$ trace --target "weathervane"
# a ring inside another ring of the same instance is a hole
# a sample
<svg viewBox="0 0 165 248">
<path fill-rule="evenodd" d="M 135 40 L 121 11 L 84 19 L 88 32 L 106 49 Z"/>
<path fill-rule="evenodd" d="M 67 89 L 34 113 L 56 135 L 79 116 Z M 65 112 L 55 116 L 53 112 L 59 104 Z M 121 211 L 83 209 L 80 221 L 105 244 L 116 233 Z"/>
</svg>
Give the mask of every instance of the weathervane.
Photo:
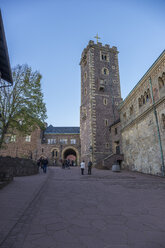
<svg viewBox="0 0 165 248">
<path fill-rule="evenodd" d="M 97 38 L 96 39 L 98 45 L 98 39 L 102 39 L 98 36 L 98 32 L 97 35 L 93 38 Z"/>
</svg>

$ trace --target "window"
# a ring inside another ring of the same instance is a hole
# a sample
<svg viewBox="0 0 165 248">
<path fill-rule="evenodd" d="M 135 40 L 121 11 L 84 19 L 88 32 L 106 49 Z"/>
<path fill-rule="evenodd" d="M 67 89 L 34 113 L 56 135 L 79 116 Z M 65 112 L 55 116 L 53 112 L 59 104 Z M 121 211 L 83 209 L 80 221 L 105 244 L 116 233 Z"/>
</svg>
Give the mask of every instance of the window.
<svg viewBox="0 0 165 248">
<path fill-rule="evenodd" d="M 115 128 L 115 135 L 117 135 L 117 132 L 118 134 L 117 128 Z"/>
<path fill-rule="evenodd" d="M 108 103 L 108 101 L 105 97 L 103 100 L 104 105 L 107 105 Z"/>
<path fill-rule="evenodd" d="M 147 91 L 144 92 L 144 95 L 141 95 L 140 99 L 139 97 L 138 99 L 139 109 L 141 107 L 148 102 L 149 102 L 149 100 L 151 96 L 150 95 L 150 91 L 148 87 Z"/>
<path fill-rule="evenodd" d="M 123 114 L 123 119 L 126 120 L 126 113 Z"/>
<path fill-rule="evenodd" d="M 108 121 L 109 120 L 105 119 L 105 126 L 108 126 Z"/>
<path fill-rule="evenodd" d="M 159 90 L 161 90 L 164 86 L 164 82 L 161 77 L 158 78 Z"/>
<path fill-rule="evenodd" d="M 31 135 L 27 135 L 25 138 L 26 143 L 27 142 L 31 142 Z"/>
<path fill-rule="evenodd" d="M 5 142 L 6 144 L 10 142 L 10 137 L 8 136 L 6 137 L 5 138 Z"/>
<path fill-rule="evenodd" d="M 109 70 L 107 68 L 103 67 L 102 70 L 102 74 L 105 75 L 109 75 Z"/>
<path fill-rule="evenodd" d="M 71 139 L 70 142 L 72 144 L 76 144 L 76 139 Z"/>
<path fill-rule="evenodd" d="M 113 71 L 115 68 L 114 64 L 112 67 Z"/>
<path fill-rule="evenodd" d="M 86 107 L 82 107 L 82 119 L 85 120 L 87 116 L 87 111 Z"/>
<path fill-rule="evenodd" d="M 48 144 L 56 144 L 56 139 L 48 139 Z"/>
<path fill-rule="evenodd" d="M 102 54 L 102 60 L 106 60 L 105 61 L 107 60 L 107 56 Z"/>
<path fill-rule="evenodd" d="M 130 115 L 134 114 L 133 113 L 133 104 L 130 108 Z"/>
<path fill-rule="evenodd" d="M 164 130 L 165 128 L 165 114 L 162 114 L 162 126 Z"/>
<path fill-rule="evenodd" d="M 142 105 L 141 98 L 138 99 L 139 109 Z"/>
<path fill-rule="evenodd" d="M 142 103 L 145 104 L 145 97 L 143 95 L 142 99 Z"/>
<path fill-rule="evenodd" d="M 150 92 L 148 88 L 146 96 L 146 102 L 148 102 L 150 98 Z"/>
<path fill-rule="evenodd" d="M 87 89 L 85 87 L 84 92 L 85 97 L 87 94 Z"/>
<path fill-rule="evenodd" d="M 101 60 L 104 61 L 108 61 L 108 57 L 107 54 L 103 53 L 101 55 Z"/>
<path fill-rule="evenodd" d="M 99 91 L 104 91 L 105 86 L 105 82 L 107 81 L 101 80 L 100 79 L 99 87 Z"/>
<path fill-rule="evenodd" d="M 57 159 L 58 155 L 58 151 L 57 150 L 53 150 L 52 153 L 52 157 L 56 157 Z"/>
<path fill-rule="evenodd" d="M 42 147 L 42 152 L 43 154 L 44 150 Z"/>
<path fill-rule="evenodd" d="M 109 143 L 106 143 L 105 145 L 105 149 L 106 147 L 108 150 L 109 146 Z"/>
<path fill-rule="evenodd" d="M 60 144 L 67 144 L 67 139 L 60 139 Z"/>
<path fill-rule="evenodd" d="M 16 135 L 12 135 L 11 138 L 10 142 L 11 141 L 12 142 L 16 142 Z"/>
<path fill-rule="evenodd" d="M 87 72 L 85 72 L 84 74 L 84 78 L 86 81 L 87 77 Z"/>
</svg>

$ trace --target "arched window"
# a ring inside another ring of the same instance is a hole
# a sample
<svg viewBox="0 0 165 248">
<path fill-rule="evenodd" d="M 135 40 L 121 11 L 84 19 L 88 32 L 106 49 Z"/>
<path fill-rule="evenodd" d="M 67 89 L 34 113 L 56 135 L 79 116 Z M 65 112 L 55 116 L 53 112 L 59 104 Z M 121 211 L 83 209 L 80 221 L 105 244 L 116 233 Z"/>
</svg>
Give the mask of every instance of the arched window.
<svg viewBox="0 0 165 248">
<path fill-rule="evenodd" d="M 130 108 L 130 115 L 134 114 L 133 113 L 133 104 Z"/>
<path fill-rule="evenodd" d="M 107 68 L 103 67 L 102 70 L 102 74 L 107 75 L 109 75 L 109 70 Z"/>
<path fill-rule="evenodd" d="M 105 97 L 103 100 L 104 105 L 107 105 L 108 103 L 108 101 Z"/>
<path fill-rule="evenodd" d="M 142 96 L 142 101 L 144 105 L 145 103 L 145 98 L 146 97 Z"/>
<path fill-rule="evenodd" d="M 162 87 L 163 89 L 164 83 L 161 77 L 159 77 L 158 80 L 159 89 L 160 91 Z"/>
<path fill-rule="evenodd" d="M 139 107 L 139 109 L 142 105 L 142 103 L 141 98 L 138 99 Z"/>
<path fill-rule="evenodd" d="M 52 158 L 57 158 L 58 156 L 58 152 L 55 148 L 52 152 Z"/>
<path fill-rule="evenodd" d="M 87 77 L 87 72 L 85 72 L 84 74 L 84 78 L 86 81 Z"/>
<path fill-rule="evenodd" d="M 162 79 L 164 83 L 165 86 L 165 72 L 163 72 L 162 75 Z"/>
<path fill-rule="evenodd" d="M 147 89 L 146 101 L 148 102 L 150 98 L 150 91 L 151 90 Z"/>
<path fill-rule="evenodd" d="M 162 114 L 162 126 L 164 130 L 165 128 L 165 114 Z"/>
</svg>

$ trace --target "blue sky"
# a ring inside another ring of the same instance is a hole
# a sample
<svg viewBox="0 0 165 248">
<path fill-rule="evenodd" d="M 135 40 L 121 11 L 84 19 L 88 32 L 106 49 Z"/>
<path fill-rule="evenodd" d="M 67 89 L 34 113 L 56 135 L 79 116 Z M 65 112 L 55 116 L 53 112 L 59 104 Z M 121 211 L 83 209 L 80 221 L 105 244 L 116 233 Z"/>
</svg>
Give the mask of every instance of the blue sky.
<svg viewBox="0 0 165 248">
<path fill-rule="evenodd" d="M 165 48 L 165 13 L 164 15 L 165 4 L 165 0 L 113 0 L 34 0 L 0 0 L 0 6 L 3 18 L 11 65 L 13 67 L 18 64 L 22 64 L 26 63 L 35 70 L 39 70 L 43 77 L 42 82 L 42 87 L 47 110 L 48 117 L 47 122 L 55 126 L 79 126 L 80 92 L 80 68 L 79 64 L 82 51 L 87 45 L 89 40 L 93 40 L 97 32 L 101 38 L 100 42 L 113 46 L 117 46 L 119 53 L 119 68 L 122 98 L 125 98 L 156 59 Z"/>
</svg>

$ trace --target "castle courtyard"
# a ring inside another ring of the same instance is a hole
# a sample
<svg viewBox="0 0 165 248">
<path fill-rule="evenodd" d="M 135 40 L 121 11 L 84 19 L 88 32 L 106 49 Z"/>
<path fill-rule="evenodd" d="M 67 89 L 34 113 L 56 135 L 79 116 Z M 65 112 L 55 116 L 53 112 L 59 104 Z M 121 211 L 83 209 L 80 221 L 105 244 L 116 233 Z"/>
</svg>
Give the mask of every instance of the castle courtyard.
<svg viewBox="0 0 165 248">
<path fill-rule="evenodd" d="M 49 167 L 47 174 L 40 173 L 30 177 L 20 177 L 14 178 L 14 181 L 0 191 L 0 247 L 3 248 L 161 248 L 165 247 L 165 217 L 164 213 L 165 199 L 165 182 L 163 178 L 142 174 L 124 171 L 120 173 L 114 173 L 108 170 L 100 170 L 93 168 L 91 177 L 85 170 L 85 175 L 80 175 L 80 167 L 74 167 L 70 169 L 62 169 L 58 167 Z"/>
</svg>

